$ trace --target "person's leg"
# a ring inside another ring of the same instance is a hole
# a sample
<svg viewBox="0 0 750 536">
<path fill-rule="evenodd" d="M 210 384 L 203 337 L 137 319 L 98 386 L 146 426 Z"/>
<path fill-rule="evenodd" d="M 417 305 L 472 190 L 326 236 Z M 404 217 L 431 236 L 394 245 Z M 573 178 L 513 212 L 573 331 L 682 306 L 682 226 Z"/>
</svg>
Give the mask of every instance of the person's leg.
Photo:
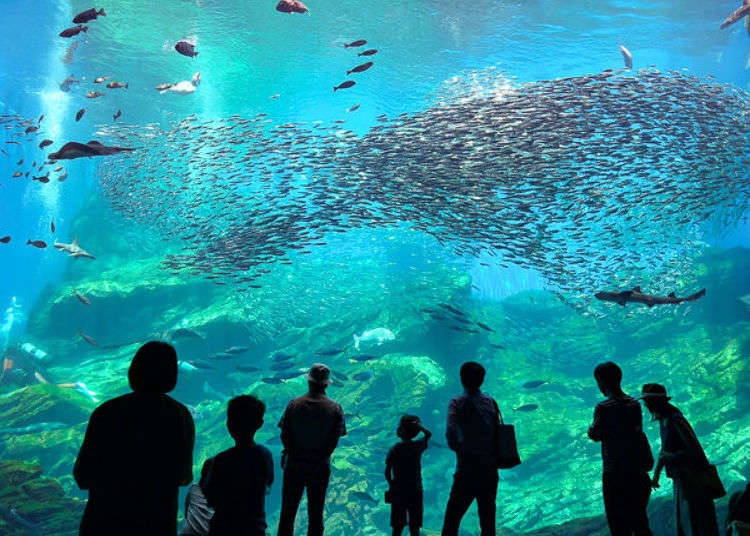
<svg viewBox="0 0 750 536">
<path fill-rule="evenodd" d="M 492 468 L 482 477 L 481 488 L 477 496 L 477 506 L 481 532 L 481 536 L 495 536 L 496 532 L 496 498 L 498 483 L 498 474 L 496 469 Z"/>
<path fill-rule="evenodd" d="M 689 536 L 719 536 L 717 517 L 713 500 L 709 498 L 688 501 L 690 532 Z"/>
<path fill-rule="evenodd" d="M 311 473 L 307 481 L 308 521 L 308 536 L 323 536 L 324 528 L 323 513 L 325 502 L 326 493 L 330 476 L 330 467 L 327 463 L 322 466 Z"/>
<path fill-rule="evenodd" d="M 392 529 L 392 536 L 401 536 L 404 528 L 403 524 L 402 526 L 393 526 Z"/>
<path fill-rule="evenodd" d="M 653 536 L 649 523 L 647 512 L 647 508 L 651 492 L 651 482 L 648 473 L 642 472 L 634 482 L 634 488 L 632 493 L 635 498 L 632 509 L 632 522 L 633 534 L 636 536 Z"/>
<path fill-rule="evenodd" d="M 277 535 L 280 536 L 293 536 L 295 519 L 304 488 L 304 481 L 298 472 L 287 467 L 284 471 L 282 489 L 282 502 Z"/>
<path fill-rule="evenodd" d="M 454 479 L 445 513 L 441 536 L 457 536 L 461 519 L 465 514 L 474 498 L 475 498 L 466 476 L 460 476 L 456 475 Z"/>
<path fill-rule="evenodd" d="M 397 501 L 391 503 L 391 510 L 390 523 L 393 530 L 393 536 L 400 536 L 404 528 L 407 524 L 406 510 L 404 506 L 401 502 Z"/>
<path fill-rule="evenodd" d="M 408 512 L 408 521 L 410 532 L 410 536 L 419 536 L 421 527 L 423 523 L 423 494 L 422 490 L 418 490 L 415 494 L 411 505 Z"/>
<path fill-rule="evenodd" d="M 623 485 L 623 475 L 612 472 L 604 472 L 602 476 L 602 488 L 605 511 L 611 535 L 614 536 L 632 536 L 632 531 L 630 515 L 632 497 L 628 496 L 628 487 Z"/>
</svg>

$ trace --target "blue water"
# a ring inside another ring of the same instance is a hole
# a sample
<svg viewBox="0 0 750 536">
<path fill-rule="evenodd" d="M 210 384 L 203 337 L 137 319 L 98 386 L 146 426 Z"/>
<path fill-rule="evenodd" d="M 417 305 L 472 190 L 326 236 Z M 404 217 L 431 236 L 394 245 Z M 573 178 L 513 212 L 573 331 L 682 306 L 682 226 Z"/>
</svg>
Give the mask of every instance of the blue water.
<svg viewBox="0 0 750 536">
<path fill-rule="evenodd" d="M 174 122 L 195 113 L 201 122 L 265 113 L 270 124 L 346 120 L 345 127 L 362 136 L 378 123 L 377 116 L 418 112 L 443 99 L 450 100 L 483 89 L 490 72 L 499 88 L 623 68 L 620 43 L 633 53 L 634 69 L 676 70 L 742 90 L 750 90 L 750 38 L 742 21 L 722 31 L 718 24 L 738 6 L 735 0 L 632 1 L 574 0 L 566 2 L 465 0 L 412 2 L 396 0 L 309 3 L 310 15 L 284 15 L 273 10 L 274 3 L 208 0 L 114 1 L 104 7 L 108 16 L 92 22 L 84 37 L 67 40 L 57 36 L 77 12 L 92 6 L 82 2 L 4 0 L 0 30 L 0 114 L 17 113 L 33 121 L 44 113 L 44 135 L 56 143 L 102 138 L 97 132 L 112 127 L 112 114 L 120 108 L 123 129 L 143 133 L 147 124 L 168 130 Z M 109 164 L 85 158 L 67 163 L 68 181 L 44 183 L 10 178 L 19 159 L 43 161 L 37 137 L 21 146 L 2 144 L 8 155 L 0 154 L 0 236 L 12 235 L 11 244 L 1 244 L 0 310 L 5 311 L 2 345 L 25 340 L 25 324 L 56 325 L 38 319 L 51 311 L 43 307 L 80 277 L 94 279 L 90 265 L 77 265 L 50 247 L 43 251 L 23 245 L 29 239 L 45 238 L 51 245 L 50 220 L 55 220 L 57 240 L 71 242 L 73 228 L 89 233 L 118 232 L 118 236 L 97 236 L 98 256 L 135 261 L 160 254 L 160 235 L 152 221 L 127 222 L 110 206 L 100 183 Z M 436 264 L 471 278 L 470 296 L 487 316 L 532 307 L 525 321 L 542 327 L 541 331 L 519 331 L 517 343 L 531 367 L 533 351 L 562 361 L 538 363 L 584 382 L 600 356 L 634 361 L 639 379 L 646 379 L 643 362 L 674 352 L 654 369 L 664 378 L 670 374 L 665 362 L 680 368 L 681 310 L 675 312 L 673 321 L 640 350 L 601 344 L 595 354 L 573 363 L 577 340 L 545 341 L 544 323 L 557 317 L 533 291 L 557 290 L 538 270 L 517 265 L 484 267 L 490 256 L 456 256 L 425 237 L 404 238 L 394 231 L 360 231 L 333 239 L 316 257 L 356 267 L 371 263 L 361 277 L 383 282 L 382 310 L 367 314 L 370 322 L 396 318 L 410 307 L 406 296 L 391 295 L 401 282 L 424 270 L 426 288 Z M 338 306 L 358 292 L 356 274 L 337 281 L 317 281 L 303 268 L 306 283 L 288 288 L 311 294 L 312 312 L 300 304 L 307 296 L 279 294 L 288 302 L 267 311 L 269 325 L 288 314 L 299 329 L 318 324 L 314 309 L 319 305 L 321 315 L 335 316 Z M 693 328 L 717 322 L 704 330 L 714 353 L 747 331 L 745 313 L 737 298 L 749 293 L 746 285 L 709 289 L 717 298 L 708 309 L 684 313 Z M 729 225 L 710 222 L 692 235 L 713 252 L 725 252 L 733 263 L 750 244 L 747 212 Z M 149 303 L 147 310 L 122 311 L 139 331 L 119 333 L 118 342 L 145 337 L 181 320 Z M 474 345 L 441 348 L 442 335 L 427 331 L 409 341 L 401 351 L 433 351 L 450 375 L 455 367 L 449 351 L 477 352 Z M 671 316 L 640 317 L 629 309 L 619 318 L 607 311 L 611 337 Z M 194 72 L 201 73 L 201 84 L 192 95 L 158 94 L 156 84 L 189 80 Z M 331 88 L 345 79 L 345 71 L 369 59 L 376 64 L 367 72 L 352 76 L 357 86 L 333 93 Z M 70 371 L 93 350 L 71 344 L 62 360 Z M 174 52 L 173 43 L 185 38 L 195 41 L 199 56 L 189 59 Z M 89 320 L 89 327 L 111 336 L 117 319 L 103 315 Z M 107 90 L 91 83 L 98 75 L 129 83 L 129 89 Z M 495 370 L 499 388 L 511 381 L 502 374 L 515 365 L 512 356 Z M 87 79 L 67 92 L 59 91 L 58 84 L 70 74 Z M 525 520 L 515 527 L 527 529 L 550 522 L 548 512 L 533 521 Z M 697 258 L 694 273 L 720 281 L 728 272 L 701 271 Z M 207 291 L 200 298 L 184 296 L 204 307 L 219 298 Z M 443 400 L 424 406 L 440 424 Z M 47 334 L 52 347 L 76 331 Z M 369 44 L 361 49 L 343 49 L 342 44 L 364 38 Z M 198 401 L 201 381 L 194 381 L 184 390 Z M 358 58 L 354 52 L 371 47 L 379 49 L 373 58 Z M 320 346 L 351 338 L 348 330 L 327 341 L 315 340 Z M 90 90 L 106 91 L 106 97 L 89 101 L 83 95 Z M 593 502 L 572 513 L 600 514 Z M 212 379 L 214 386 L 228 392 L 237 385 Z M 587 345 L 602 326 L 587 325 Z M 68 64 L 62 61 L 73 42 L 79 43 Z M 0 142 L 19 139 L 3 127 Z M 737 370 L 747 361 L 746 350 L 739 350 Z M 80 123 L 73 120 L 79 108 L 88 108 Z M 139 315 L 164 323 L 138 324 Z M 180 307 L 179 288 L 168 307 Z M 263 340 L 263 351 L 272 352 L 272 342 Z M 450 474 L 448 461 L 435 470 Z M 236 333 L 227 328 L 227 347 Z M 433 526 L 439 513 L 427 514 Z M 159 283 L 171 277 L 163 270 Z M 37 329 L 35 342 L 45 342 Z M 720 373 L 704 372 L 710 380 Z M 68 317 L 59 321 L 69 329 Z M 164 164 L 164 174 L 175 168 Z M 200 174 L 200 164 L 189 172 Z M 566 330 L 562 322 L 553 329 Z"/>
</svg>

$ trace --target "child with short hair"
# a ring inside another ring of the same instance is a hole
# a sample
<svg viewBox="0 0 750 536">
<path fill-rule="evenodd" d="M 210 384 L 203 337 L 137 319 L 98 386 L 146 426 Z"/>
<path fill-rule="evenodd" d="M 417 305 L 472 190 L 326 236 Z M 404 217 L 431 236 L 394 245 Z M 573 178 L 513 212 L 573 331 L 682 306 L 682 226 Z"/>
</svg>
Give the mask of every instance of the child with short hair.
<svg viewBox="0 0 750 536">
<path fill-rule="evenodd" d="M 210 536 L 265 536 L 266 525 L 265 514 L 265 496 L 273 481 L 273 465 L 271 453 L 266 447 L 255 443 L 254 436 L 263 423 L 265 404 L 256 397 L 249 395 L 242 395 L 229 400 L 227 412 L 227 427 L 230 434 L 235 441 L 235 446 L 216 455 L 206 482 L 205 493 L 208 504 L 215 510 L 210 526 Z"/>
<path fill-rule="evenodd" d="M 418 536 L 422 525 L 423 511 L 423 492 L 421 474 L 421 456 L 427 447 L 431 432 L 422 426 L 419 417 L 412 415 L 403 415 L 398 426 L 397 434 L 401 441 L 393 446 L 387 453 L 385 475 L 390 487 L 388 494 L 391 502 L 391 523 L 393 536 L 400 536 L 404 528 L 408 524 L 411 536 Z M 425 435 L 417 441 L 413 440 L 421 431 Z"/>
</svg>

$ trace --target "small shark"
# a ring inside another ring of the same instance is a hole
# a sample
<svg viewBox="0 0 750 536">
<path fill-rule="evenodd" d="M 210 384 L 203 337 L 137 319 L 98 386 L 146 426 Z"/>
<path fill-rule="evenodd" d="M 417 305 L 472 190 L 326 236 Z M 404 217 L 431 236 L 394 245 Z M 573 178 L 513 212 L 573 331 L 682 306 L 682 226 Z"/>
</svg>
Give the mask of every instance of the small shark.
<svg viewBox="0 0 750 536">
<path fill-rule="evenodd" d="M 69 142 L 63 145 L 61 149 L 48 155 L 49 160 L 55 161 L 59 160 L 98 156 L 105 156 L 127 151 L 131 152 L 137 150 L 134 148 L 130 148 L 110 146 L 105 146 L 96 141 L 90 141 L 84 144 L 76 142 Z"/>
<path fill-rule="evenodd" d="M 617 303 L 624 307 L 628 302 L 645 304 L 651 307 L 655 305 L 666 304 L 677 304 L 688 301 L 694 301 L 705 295 L 706 289 L 702 289 L 694 294 L 683 298 L 676 297 L 674 291 L 665 297 L 647 294 L 642 292 L 640 286 L 636 286 L 632 290 L 617 292 L 599 292 L 595 294 L 595 298 L 599 300 Z"/>
<path fill-rule="evenodd" d="M 83 249 L 79 246 L 77 236 L 72 243 L 69 244 L 56 242 L 52 245 L 57 249 L 59 249 L 68 252 L 70 257 L 71 256 L 75 258 L 82 257 L 93 259 L 95 259 L 95 257 Z"/>
</svg>

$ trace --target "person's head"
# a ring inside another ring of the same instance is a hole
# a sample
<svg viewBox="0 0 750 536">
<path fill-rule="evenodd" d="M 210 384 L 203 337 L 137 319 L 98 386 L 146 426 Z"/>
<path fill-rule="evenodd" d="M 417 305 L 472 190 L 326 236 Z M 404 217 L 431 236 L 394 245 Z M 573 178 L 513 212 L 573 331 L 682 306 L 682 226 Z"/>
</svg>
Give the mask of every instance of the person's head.
<svg viewBox="0 0 750 536">
<path fill-rule="evenodd" d="M 470 361 L 465 363 L 461 366 L 460 373 L 461 382 L 465 389 L 475 390 L 480 388 L 484 380 L 485 374 L 485 370 L 483 366 L 476 362 Z"/>
<path fill-rule="evenodd" d="M 173 346 L 165 342 L 151 341 L 140 347 L 133 358 L 128 373 L 128 378 L 131 389 L 138 393 L 168 393 L 176 387 L 178 368 L 176 351 Z"/>
<path fill-rule="evenodd" d="M 672 399 L 667 394 L 666 388 L 662 385 L 653 383 L 643 385 L 640 399 L 643 400 L 645 406 L 656 420 L 668 414 L 670 409 L 674 407 L 668 402 Z"/>
<path fill-rule="evenodd" d="M 406 441 L 410 440 L 417 436 L 420 430 L 421 422 L 418 416 L 405 414 L 401 418 L 396 432 L 398 437 Z"/>
<path fill-rule="evenodd" d="M 228 404 L 227 415 L 227 427 L 230 434 L 235 441 L 244 441 L 253 439 L 256 432 L 263 424 L 263 419 L 266 407 L 264 403 L 256 397 L 251 395 L 241 395 L 230 400 Z"/>
<path fill-rule="evenodd" d="M 600 390 L 605 396 L 609 396 L 620 391 L 621 391 L 622 371 L 620 367 L 613 362 L 609 361 L 596 366 L 594 370 L 594 376 Z"/>
<path fill-rule="evenodd" d="M 199 481 L 199 486 L 204 490 L 206 485 L 209 473 L 213 464 L 214 458 L 209 458 L 205 460 L 205 461 L 202 467 L 200 480 Z"/>
<path fill-rule="evenodd" d="M 330 370 L 325 364 L 315 363 L 306 375 L 310 391 L 317 392 L 323 392 L 331 382 L 330 375 Z"/>
</svg>

